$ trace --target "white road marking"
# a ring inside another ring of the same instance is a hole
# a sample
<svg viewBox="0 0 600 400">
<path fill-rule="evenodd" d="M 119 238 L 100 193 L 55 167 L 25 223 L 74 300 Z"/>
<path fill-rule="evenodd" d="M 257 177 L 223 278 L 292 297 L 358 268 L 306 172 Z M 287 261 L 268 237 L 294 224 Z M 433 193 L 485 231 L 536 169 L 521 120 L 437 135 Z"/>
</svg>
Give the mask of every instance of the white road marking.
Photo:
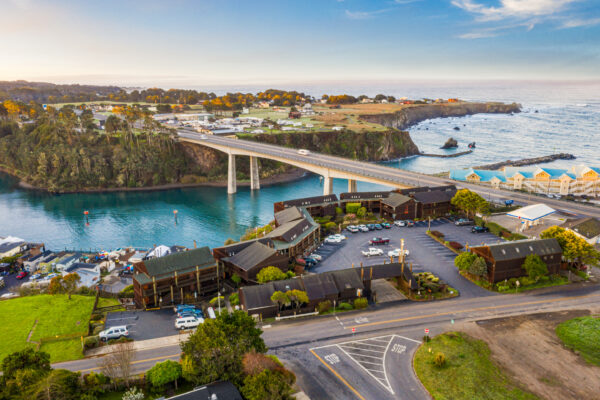
<svg viewBox="0 0 600 400">
<path fill-rule="evenodd" d="M 384 353 L 384 351 L 377 350 L 363 349 L 365 348 L 353 347 L 348 345 L 344 345 L 345 349 L 346 348 L 354 349 L 362 351 L 367 351 L 379 353 Z"/>
<path fill-rule="evenodd" d="M 379 360 L 383 360 L 383 357 L 378 357 L 366 355 L 355 353 L 346 352 L 346 354 L 355 356 L 360 357 L 366 357 L 375 359 Z M 337 346 L 340 347 L 342 350 L 342 347 L 341 346 Z"/>
</svg>

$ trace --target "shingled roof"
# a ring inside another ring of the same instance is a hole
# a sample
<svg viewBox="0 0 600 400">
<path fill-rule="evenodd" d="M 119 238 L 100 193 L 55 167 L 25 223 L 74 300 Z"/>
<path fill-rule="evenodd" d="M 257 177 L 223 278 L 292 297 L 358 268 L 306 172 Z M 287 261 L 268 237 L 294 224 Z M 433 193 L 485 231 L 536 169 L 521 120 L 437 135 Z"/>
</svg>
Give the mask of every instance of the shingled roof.
<svg viewBox="0 0 600 400">
<path fill-rule="evenodd" d="M 301 278 L 304 284 L 305 290 L 310 300 L 321 299 L 327 298 L 329 296 L 337 296 L 338 290 L 332 275 L 328 274 L 314 274 L 310 275 L 306 275 Z"/>
<path fill-rule="evenodd" d="M 280 226 L 286 223 L 303 218 L 303 214 L 298 207 L 290 207 L 278 212 L 274 215 L 277 225 Z"/>
<path fill-rule="evenodd" d="M 376 200 L 386 198 L 390 195 L 390 191 L 382 191 L 378 192 L 349 192 L 340 194 L 340 199 L 348 201 L 356 200 L 360 201 L 361 200 Z"/>
<path fill-rule="evenodd" d="M 410 201 L 412 199 L 409 197 L 395 192 L 391 192 L 389 196 L 390 197 L 382 199 L 382 203 L 391 207 L 395 208 Z"/>
<path fill-rule="evenodd" d="M 157 276 L 171 273 L 175 271 L 179 272 L 190 268 L 194 268 L 197 266 L 201 268 L 208 267 L 215 265 L 215 260 L 208 246 L 195 249 L 171 254 L 163 257 L 150 259 L 143 261 L 149 276 Z"/>
<path fill-rule="evenodd" d="M 580 219 L 573 220 L 573 219 L 568 220 L 561 226 L 571 230 L 587 238 L 588 239 L 592 239 L 600 235 L 600 222 L 597 218 L 589 217 L 588 218 Z"/>
<path fill-rule="evenodd" d="M 320 205 L 331 203 L 337 203 L 338 199 L 335 194 L 331 194 L 331 195 L 310 197 L 290 200 L 284 201 L 281 203 L 286 207 L 292 207 L 296 206 L 301 207 Z"/>
<path fill-rule="evenodd" d="M 493 244 L 487 245 L 495 261 L 503 261 L 524 258 L 531 254 L 536 254 L 540 256 L 558 254 L 562 254 L 562 250 L 558 242 L 555 238 L 548 239 L 530 239 Z"/>
<path fill-rule="evenodd" d="M 450 202 L 456 193 L 456 190 L 434 190 L 436 191 L 422 192 L 418 192 L 413 195 L 414 199 L 421 203 L 426 204 L 441 203 Z"/>
<path fill-rule="evenodd" d="M 230 257 L 223 258 L 223 261 L 226 261 L 246 271 L 251 269 L 260 263 L 278 253 L 274 249 L 257 241 Z"/>
</svg>

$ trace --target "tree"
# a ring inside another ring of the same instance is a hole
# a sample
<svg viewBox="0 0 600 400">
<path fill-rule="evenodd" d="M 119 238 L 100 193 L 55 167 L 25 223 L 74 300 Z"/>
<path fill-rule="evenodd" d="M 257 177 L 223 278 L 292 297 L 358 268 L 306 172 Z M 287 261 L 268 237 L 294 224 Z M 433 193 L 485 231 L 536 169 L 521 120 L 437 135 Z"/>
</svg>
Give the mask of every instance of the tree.
<svg viewBox="0 0 600 400">
<path fill-rule="evenodd" d="M 236 243 L 235 239 L 229 238 L 225 240 L 224 244 L 225 246 Z"/>
<path fill-rule="evenodd" d="M 261 336 L 262 330 L 256 327 L 256 321 L 244 311 L 239 310 L 232 313 L 220 313 L 216 319 L 209 319 L 199 326 L 186 342 L 181 344 L 182 354 L 181 358 L 183 377 L 196 385 L 209 383 L 218 380 L 228 380 L 239 386 L 243 382 L 242 361 L 243 355 L 253 350 L 263 354 L 267 349 Z"/>
<path fill-rule="evenodd" d="M 454 259 L 454 263 L 457 268 L 462 271 L 467 271 L 469 268 L 473 263 L 477 257 L 477 255 L 473 253 L 467 251 L 460 254 Z"/>
<path fill-rule="evenodd" d="M 127 387 L 129 387 L 129 379 L 131 375 L 131 367 L 134 355 L 133 342 L 129 341 L 124 342 L 119 342 L 113 346 L 114 351 L 103 357 L 99 363 L 100 366 L 103 373 L 111 378 L 114 384 L 115 383 L 120 380 L 124 381 Z"/>
<path fill-rule="evenodd" d="M 65 275 L 62 280 L 62 284 L 66 293 L 68 294 L 68 299 L 70 300 L 71 299 L 71 295 L 75 292 L 81 280 L 80 276 L 76 273 L 72 273 Z"/>
<path fill-rule="evenodd" d="M 261 372 L 266 369 L 274 369 L 280 366 L 273 358 L 264 354 L 252 351 L 245 354 L 242 361 L 243 366 L 243 370 L 246 375 L 255 375 Z"/>
<path fill-rule="evenodd" d="M 558 226 L 553 226 L 543 231 L 540 236 L 543 239 L 556 238 L 563 252 L 563 257 L 570 262 L 579 265 L 587 264 L 596 266 L 600 265 L 600 253 L 590 244 L 582 238 L 570 231 Z"/>
<path fill-rule="evenodd" d="M 235 284 L 237 288 L 240 284 L 242 280 L 242 278 L 236 273 L 235 273 L 231 276 L 231 279 Z"/>
<path fill-rule="evenodd" d="M 356 211 L 356 215 L 357 217 L 362 219 L 363 218 L 366 216 L 367 210 L 365 207 L 361 207 Z"/>
<path fill-rule="evenodd" d="M 182 368 L 180 363 L 170 360 L 166 360 L 166 361 L 155 364 L 151 369 L 146 372 L 146 377 L 153 387 L 160 389 L 166 384 L 171 382 L 175 382 L 175 389 L 177 389 L 177 379 L 181 378 L 182 372 Z"/>
<path fill-rule="evenodd" d="M 287 278 L 286 274 L 278 268 L 273 266 L 268 266 L 260 270 L 257 276 L 257 281 L 260 283 L 267 283 L 272 281 L 283 280 Z"/>
<path fill-rule="evenodd" d="M 548 270 L 547 266 L 537 254 L 531 254 L 526 257 L 522 267 L 527 273 L 529 277 L 537 282 L 541 277 L 548 274 Z"/>
<path fill-rule="evenodd" d="M 266 369 L 255 375 L 248 375 L 244 380 L 244 385 L 241 390 L 242 395 L 249 400 L 284 400 L 291 399 L 292 389 L 292 385 L 295 381 L 295 376 L 291 372 L 282 368 L 273 369 Z"/>
<path fill-rule="evenodd" d="M 49 285 L 47 290 L 49 294 L 53 295 L 66 293 L 65 292 L 64 287 L 62 283 L 63 277 L 61 276 L 57 276 L 53 278 L 52 278 Z"/>
<path fill-rule="evenodd" d="M 284 306 L 290 303 L 290 300 L 287 294 L 283 292 L 279 291 L 275 291 L 271 296 L 271 298 L 270 298 L 273 303 L 277 304 L 278 308 L 278 311 L 281 311 L 283 307 Z"/>
<path fill-rule="evenodd" d="M 291 290 L 289 290 L 285 293 L 298 311 L 299 311 L 303 304 L 308 304 L 309 300 L 307 293 L 303 291 L 295 289 Z"/>
<path fill-rule="evenodd" d="M 487 275 L 488 271 L 486 262 L 484 258 L 480 257 L 476 257 L 476 258 L 468 269 L 468 272 L 473 275 L 482 277 Z"/>
<path fill-rule="evenodd" d="M 33 370 L 38 372 L 41 374 L 45 374 L 51 370 L 49 354 L 41 351 L 37 351 L 31 348 L 29 348 L 13 353 L 5 357 L 1 365 L 4 378 L 14 378 L 17 372 L 23 370 Z"/>
<path fill-rule="evenodd" d="M 79 373 L 74 372 L 63 369 L 54 369 L 38 383 L 33 396 L 34 399 L 45 400 L 78 400 L 81 398 L 82 390 Z"/>
<path fill-rule="evenodd" d="M 458 208 L 462 210 L 469 216 L 478 212 L 484 213 L 488 210 L 489 206 L 488 202 L 479 195 L 478 194 L 467 189 L 462 189 L 457 191 L 451 201 L 451 204 Z"/>
</svg>

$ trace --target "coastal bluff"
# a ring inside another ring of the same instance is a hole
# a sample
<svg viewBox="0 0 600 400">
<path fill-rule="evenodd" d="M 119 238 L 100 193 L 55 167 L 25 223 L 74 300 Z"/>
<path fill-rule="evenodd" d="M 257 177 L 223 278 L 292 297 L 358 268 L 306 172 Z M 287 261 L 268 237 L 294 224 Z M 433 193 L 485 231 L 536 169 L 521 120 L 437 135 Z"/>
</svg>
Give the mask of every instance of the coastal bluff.
<svg viewBox="0 0 600 400">
<path fill-rule="evenodd" d="M 379 124 L 384 126 L 401 130 L 405 130 L 412 126 L 429 119 L 455 117 L 461 117 L 469 115 L 484 113 L 499 114 L 506 114 L 517 113 L 521 111 L 521 105 L 517 103 L 508 104 L 497 102 L 461 102 L 457 103 L 449 103 L 418 105 L 408 106 L 392 113 L 370 114 L 359 115 L 361 119 L 367 122 Z"/>
</svg>

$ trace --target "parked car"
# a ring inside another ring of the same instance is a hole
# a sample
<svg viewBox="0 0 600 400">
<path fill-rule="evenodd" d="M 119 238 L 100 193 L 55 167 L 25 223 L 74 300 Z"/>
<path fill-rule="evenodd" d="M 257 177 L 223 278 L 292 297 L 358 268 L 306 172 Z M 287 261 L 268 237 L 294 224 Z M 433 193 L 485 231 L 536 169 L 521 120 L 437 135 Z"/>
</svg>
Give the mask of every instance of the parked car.
<svg viewBox="0 0 600 400">
<path fill-rule="evenodd" d="M 60 275 L 56 273 L 52 273 L 46 276 L 47 281 L 48 280 L 50 280 L 54 278 L 55 277 L 59 276 Z"/>
<path fill-rule="evenodd" d="M 41 278 L 42 276 L 43 275 L 39 273 L 35 273 L 37 274 L 34 274 L 30 276 L 30 280 L 37 280 Z"/>
<path fill-rule="evenodd" d="M 0 277 L 0 288 L 3 288 L 5 286 L 5 282 L 4 277 Z"/>
<path fill-rule="evenodd" d="M 375 248 L 371 247 L 366 251 L 362 251 L 363 256 L 369 257 L 372 256 L 380 256 L 384 254 L 382 249 Z"/>
<path fill-rule="evenodd" d="M 187 329 L 195 328 L 205 321 L 203 320 L 205 319 L 190 316 L 189 317 L 179 318 L 178 317 L 175 321 L 175 328 L 180 330 Z"/>
<path fill-rule="evenodd" d="M 380 224 L 384 229 L 389 229 L 391 228 L 391 224 L 387 222 L 384 222 Z"/>
<path fill-rule="evenodd" d="M 488 227 L 478 226 L 473 226 L 471 230 L 471 233 L 481 233 L 488 232 L 490 231 Z"/>
<path fill-rule="evenodd" d="M 185 309 L 195 309 L 197 308 L 193 305 L 185 304 L 179 304 L 181 305 L 176 305 L 174 308 L 174 312 L 177 313 Z"/>
<path fill-rule="evenodd" d="M 298 264 L 306 267 L 309 268 L 317 264 L 316 260 L 309 258 L 296 257 L 296 261 Z"/>
<path fill-rule="evenodd" d="M 401 249 L 400 248 L 396 248 L 396 249 L 389 251 L 388 254 L 389 257 L 399 257 L 401 253 Z M 405 256 L 409 256 L 409 251 L 408 249 L 404 249 L 404 254 Z"/>
<path fill-rule="evenodd" d="M 382 230 L 383 228 L 381 224 L 375 224 L 375 229 L 378 230 Z"/>
<path fill-rule="evenodd" d="M 333 235 L 325 238 L 324 241 L 326 243 L 333 243 L 331 244 L 341 243 L 342 241 L 342 239 L 336 236 L 334 236 Z"/>
<path fill-rule="evenodd" d="M 310 151 L 306 149 L 299 149 L 298 152 L 298 154 L 302 155 L 306 155 L 305 156 L 310 154 Z"/>
<path fill-rule="evenodd" d="M 362 224 L 358 226 L 359 230 L 362 232 L 368 232 L 369 230 L 369 229 L 366 225 L 362 225 Z"/>
<path fill-rule="evenodd" d="M 396 220 L 395 222 L 394 220 L 394 225 L 400 227 L 405 227 L 406 225 L 406 221 L 402 220 Z"/>
<path fill-rule="evenodd" d="M 415 224 L 414 221 L 411 220 L 407 220 L 405 221 L 406 227 L 414 227 Z"/>
<path fill-rule="evenodd" d="M 120 270 L 118 274 L 118 276 L 123 277 L 121 276 L 130 275 L 132 274 L 132 272 L 129 268 L 125 268 L 121 270 Z"/>
<path fill-rule="evenodd" d="M 27 272 L 26 271 L 22 271 L 17 274 L 16 279 L 22 279 L 26 277 L 27 276 Z"/>
<path fill-rule="evenodd" d="M 389 244 L 389 238 L 373 237 L 369 242 L 370 245 L 374 245 Z"/>
<path fill-rule="evenodd" d="M 185 318 L 190 317 L 199 318 L 203 318 L 204 316 L 203 312 L 200 310 L 188 310 L 190 311 L 185 311 L 177 314 L 177 318 Z"/>
<path fill-rule="evenodd" d="M 317 261 L 316 259 L 309 256 L 308 257 L 304 257 L 304 261 L 308 264 L 316 264 L 318 263 L 318 259 Z"/>
<path fill-rule="evenodd" d="M 129 332 L 126 326 L 122 325 L 124 326 L 117 326 L 110 328 L 104 330 L 99 333 L 99 338 L 103 341 L 107 341 L 113 339 L 118 339 L 122 337 L 127 337 L 129 336 Z"/>
<path fill-rule="evenodd" d="M 372 231 L 376 229 L 375 224 L 368 224 L 366 225 L 369 230 Z"/>
<path fill-rule="evenodd" d="M 314 259 L 318 261 L 322 261 L 322 259 L 323 259 L 321 255 L 314 253 L 312 255 L 311 253 L 309 257 Z"/>
<path fill-rule="evenodd" d="M 358 227 L 353 225 L 349 225 L 346 229 L 352 233 L 356 233 L 359 232 L 359 228 Z"/>
<path fill-rule="evenodd" d="M 462 218 L 455 221 L 455 225 L 458 226 L 462 226 L 473 225 L 474 223 L 474 221 L 468 219 Z"/>
</svg>

